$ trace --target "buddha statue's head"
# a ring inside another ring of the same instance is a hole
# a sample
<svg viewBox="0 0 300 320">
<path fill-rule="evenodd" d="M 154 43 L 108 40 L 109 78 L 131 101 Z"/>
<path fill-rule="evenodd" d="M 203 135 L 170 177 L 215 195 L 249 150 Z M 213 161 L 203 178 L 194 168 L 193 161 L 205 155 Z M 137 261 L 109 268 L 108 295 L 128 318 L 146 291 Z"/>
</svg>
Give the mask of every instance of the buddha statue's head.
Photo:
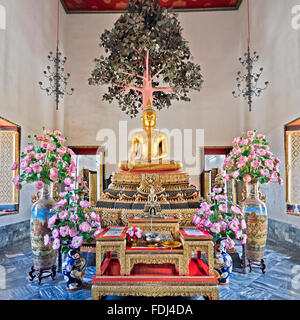
<svg viewBox="0 0 300 320">
<path fill-rule="evenodd" d="M 150 101 L 149 102 L 146 109 L 144 110 L 142 118 L 143 122 L 143 127 L 146 129 L 151 129 L 156 127 L 156 121 L 157 119 L 155 110 L 152 107 Z"/>
</svg>

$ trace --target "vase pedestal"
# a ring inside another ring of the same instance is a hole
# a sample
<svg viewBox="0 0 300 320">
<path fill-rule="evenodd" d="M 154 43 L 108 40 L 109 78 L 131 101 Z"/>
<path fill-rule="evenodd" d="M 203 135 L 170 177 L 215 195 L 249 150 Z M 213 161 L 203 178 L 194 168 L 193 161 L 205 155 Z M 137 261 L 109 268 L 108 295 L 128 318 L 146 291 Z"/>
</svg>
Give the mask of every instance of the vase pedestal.
<svg viewBox="0 0 300 320">
<path fill-rule="evenodd" d="M 38 284 L 41 284 L 42 279 L 44 279 L 50 277 L 54 280 L 56 275 L 56 265 L 53 265 L 52 267 L 45 269 L 37 269 L 33 266 L 32 265 L 31 270 L 29 273 L 29 280 L 32 281 L 36 278 L 38 279 Z M 34 273 L 38 272 L 37 273 L 37 274 Z"/>
<path fill-rule="evenodd" d="M 266 265 L 264 261 L 264 259 L 259 260 L 261 261 L 257 261 L 249 259 L 248 260 L 249 264 L 248 264 L 250 272 L 252 272 L 253 268 L 259 268 L 261 269 L 263 274 L 265 273 Z"/>
</svg>

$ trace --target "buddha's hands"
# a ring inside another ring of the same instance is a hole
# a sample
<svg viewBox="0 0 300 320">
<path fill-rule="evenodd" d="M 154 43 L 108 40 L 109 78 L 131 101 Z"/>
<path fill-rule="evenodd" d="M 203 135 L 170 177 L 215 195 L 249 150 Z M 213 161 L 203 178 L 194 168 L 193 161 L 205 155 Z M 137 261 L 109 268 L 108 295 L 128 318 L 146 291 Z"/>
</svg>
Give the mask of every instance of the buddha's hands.
<svg viewBox="0 0 300 320">
<path fill-rule="evenodd" d="M 135 160 L 133 159 L 129 159 L 128 162 L 128 167 L 131 171 L 134 167 L 135 165 Z"/>
</svg>

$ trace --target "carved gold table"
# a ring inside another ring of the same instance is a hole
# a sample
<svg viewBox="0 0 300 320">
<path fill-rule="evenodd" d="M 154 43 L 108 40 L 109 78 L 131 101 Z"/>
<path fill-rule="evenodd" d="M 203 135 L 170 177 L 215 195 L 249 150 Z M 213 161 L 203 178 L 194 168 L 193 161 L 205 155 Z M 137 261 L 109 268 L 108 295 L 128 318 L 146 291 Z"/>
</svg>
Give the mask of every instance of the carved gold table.
<svg viewBox="0 0 300 320">
<path fill-rule="evenodd" d="M 204 253 L 206 257 L 209 269 L 209 274 L 214 274 L 214 258 L 213 238 L 210 234 L 195 227 L 181 227 L 180 230 L 180 241 L 182 242 L 184 249 L 184 261 L 190 261 L 192 254 L 196 254 L 199 259 L 201 258 L 201 253 Z M 188 272 L 188 263 L 184 264 L 184 273 L 187 274 Z"/>
<path fill-rule="evenodd" d="M 127 227 L 108 227 L 97 237 L 96 242 L 96 274 L 101 274 L 105 267 L 102 263 L 104 255 L 105 253 L 108 258 L 110 258 L 112 253 L 116 253 L 118 256 L 120 264 L 120 273 L 122 276 L 125 272 L 124 268 L 125 266 L 125 255 L 126 237 Z"/>
<path fill-rule="evenodd" d="M 218 282 L 213 273 L 213 248 L 212 237 L 207 233 L 192 227 L 191 228 L 185 227 L 179 230 L 180 239 L 182 247 L 172 249 L 163 247 L 146 247 L 142 241 L 138 247 L 126 246 L 126 233 L 129 227 L 107 227 L 96 239 L 96 274 L 92 281 L 92 298 L 96 300 L 106 295 L 131 296 L 204 296 L 214 299 L 218 299 L 219 295 L 218 286 Z M 201 260 L 201 252 L 206 254 L 208 265 Z M 116 253 L 118 258 L 112 256 L 111 253 Z M 191 257 L 196 252 L 197 257 Z M 106 258 L 103 262 L 103 258 L 106 253 Z"/>
</svg>

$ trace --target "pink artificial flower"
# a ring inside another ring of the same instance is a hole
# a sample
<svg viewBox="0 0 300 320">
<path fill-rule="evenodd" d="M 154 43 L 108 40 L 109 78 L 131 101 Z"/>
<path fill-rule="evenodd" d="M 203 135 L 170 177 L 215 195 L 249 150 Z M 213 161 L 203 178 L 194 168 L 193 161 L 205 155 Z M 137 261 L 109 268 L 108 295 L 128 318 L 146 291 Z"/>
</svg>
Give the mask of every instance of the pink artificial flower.
<svg viewBox="0 0 300 320">
<path fill-rule="evenodd" d="M 80 200 L 80 205 L 82 208 L 86 208 L 92 205 L 91 204 L 89 201 L 83 200 L 81 202 Z"/>
<path fill-rule="evenodd" d="M 82 222 L 79 226 L 80 231 L 88 233 L 90 232 L 92 228 L 91 227 L 88 222 Z"/>
<path fill-rule="evenodd" d="M 51 240 L 49 235 L 47 233 L 44 237 L 44 245 L 47 246 L 50 244 L 51 244 Z"/>
<path fill-rule="evenodd" d="M 44 141 L 46 139 L 42 136 L 37 136 L 36 139 L 40 141 Z"/>
<path fill-rule="evenodd" d="M 219 208 L 220 212 L 226 213 L 228 210 L 228 208 L 226 204 L 220 204 L 218 208 Z"/>
<path fill-rule="evenodd" d="M 43 141 L 40 145 L 42 148 L 47 149 L 48 145 L 48 143 L 44 142 Z"/>
<path fill-rule="evenodd" d="M 97 219 L 97 215 L 93 210 L 90 214 L 91 219 L 95 221 Z"/>
<path fill-rule="evenodd" d="M 67 192 L 61 192 L 60 191 L 59 196 L 63 198 L 63 197 L 67 195 Z"/>
<path fill-rule="evenodd" d="M 225 244 L 226 248 L 228 249 L 232 249 L 233 248 L 235 244 L 233 240 L 230 238 L 228 238 L 224 241 L 226 241 Z"/>
<path fill-rule="evenodd" d="M 83 241 L 83 237 L 81 236 L 77 236 L 73 237 L 71 244 L 72 247 L 76 249 L 80 247 L 82 245 Z"/>
<path fill-rule="evenodd" d="M 63 237 L 67 237 L 65 236 L 69 235 L 69 228 L 67 225 L 65 226 L 60 227 L 60 235 Z"/>
<path fill-rule="evenodd" d="M 263 176 L 268 176 L 269 174 L 269 170 L 265 168 L 260 170 L 260 174 Z"/>
<path fill-rule="evenodd" d="M 50 174 L 49 178 L 50 176 L 50 180 L 54 181 L 54 182 L 58 180 L 58 176 L 54 174 Z"/>
<path fill-rule="evenodd" d="M 257 138 L 261 139 L 265 139 L 267 137 L 265 135 L 259 134 L 258 133 Z"/>
<path fill-rule="evenodd" d="M 228 225 L 231 230 L 236 231 L 238 230 L 239 226 L 239 224 L 237 220 L 236 219 L 232 219 L 234 220 L 230 221 Z"/>
<path fill-rule="evenodd" d="M 200 209 L 204 211 L 206 211 L 210 209 L 211 205 L 209 204 L 205 201 L 206 202 L 202 202 L 200 205 Z"/>
<path fill-rule="evenodd" d="M 247 132 L 247 137 L 249 138 L 253 138 L 254 134 L 255 136 L 255 131 L 251 131 L 253 130 Z"/>
<path fill-rule="evenodd" d="M 258 149 L 254 152 L 257 152 L 255 153 L 261 156 L 264 156 L 266 154 L 266 150 L 264 149 Z"/>
<path fill-rule="evenodd" d="M 134 233 L 132 230 L 128 232 L 129 236 L 132 237 L 133 237 Z"/>
<path fill-rule="evenodd" d="M 59 230 L 56 228 L 52 230 L 52 236 L 54 239 L 59 237 Z"/>
<path fill-rule="evenodd" d="M 56 168 L 50 168 L 50 174 L 57 175 L 58 173 L 58 169 Z"/>
<path fill-rule="evenodd" d="M 244 174 L 243 181 L 246 183 L 252 182 L 250 181 L 252 180 L 250 175 L 249 174 L 246 174 L 245 176 Z"/>
<path fill-rule="evenodd" d="M 228 183 L 231 179 L 230 174 L 226 174 L 225 177 L 225 179 Z"/>
<path fill-rule="evenodd" d="M 64 179 L 64 184 L 68 186 L 71 186 L 69 185 L 73 184 L 73 180 L 70 178 L 68 177 Z"/>
<path fill-rule="evenodd" d="M 25 148 L 26 153 L 27 153 L 33 150 L 35 148 L 31 145 L 27 146 Z"/>
<path fill-rule="evenodd" d="M 246 162 L 239 161 L 239 163 L 237 165 L 238 168 L 241 169 L 245 167 L 246 163 Z"/>
<path fill-rule="evenodd" d="M 54 215 L 48 219 L 48 228 L 51 228 L 54 223 L 55 223 L 57 219 L 57 215 L 56 214 Z"/>
<path fill-rule="evenodd" d="M 44 182 L 42 181 L 35 181 L 34 184 L 34 186 L 38 191 L 44 188 Z"/>
<path fill-rule="evenodd" d="M 203 225 L 208 228 L 212 225 L 211 221 L 208 219 L 207 219 L 203 221 Z"/>
<path fill-rule="evenodd" d="M 35 159 L 40 160 L 42 160 L 45 156 L 45 154 L 43 153 L 39 153 L 35 154 Z"/>
<path fill-rule="evenodd" d="M 72 149 L 68 148 L 67 149 L 67 150 L 69 154 L 74 156 L 75 154 Z"/>
<path fill-rule="evenodd" d="M 241 137 L 235 137 L 232 142 L 233 145 L 235 145 L 239 143 L 241 139 L 239 138 Z"/>
<path fill-rule="evenodd" d="M 278 180 L 279 183 L 282 187 L 283 183 L 283 179 L 279 177 Z"/>
<path fill-rule="evenodd" d="M 234 170 L 236 171 L 232 172 L 232 178 L 236 179 L 237 178 L 239 177 L 239 170 Z"/>
<path fill-rule="evenodd" d="M 136 232 L 136 234 L 135 234 L 139 240 L 142 236 L 142 233 L 140 232 Z"/>
<path fill-rule="evenodd" d="M 77 236 L 79 232 L 75 229 L 75 227 L 71 228 L 69 228 L 69 236 L 73 238 L 73 237 Z"/>
<path fill-rule="evenodd" d="M 249 142 L 248 139 L 244 139 L 240 141 L 241 146 L 242 145 L 245 145 Z"/>
<path fill-rule="evenodd" d="M 54 239 L 52 247 L 54 250 L 58 250 L 60 247 L 60 241 L 57 237 L 56 239 Z"/>
<path fill-rule="evenodd" d="M 68 218 L 68 211 L 66 210 L 64 210 L 59 213 L 59 218 L 63 220 Z"/>
<path fill-rule="evenodd" d="M 53 150 L 52 151 L 56 150 L 56 145 L 54 143 L 50 143 L 47 145 L 47 149 L 49 150 Z"/>
<path fill-rule="evenodd" d="M 29 161 L 24 159 L 21 161 L 20 168 L 20 169 L 24 170 L 25 169 L 28 167 L 29 163 Z"/>
<path fill-rule="evenodd" d="M 274 161 L 278 163 L 279 165 L 281 163 L 280 159 L 277 157 L 275 157 Z"/>
<path fill-rule="evenodd" d="M 271 178 L 270 176 L 271 181 L 276 181 L 278 178 L 278 173 L 275 171 L 274 170 L 271 174 Z"/>
<path fill-rule="evenodd" d="M 222 192 L 223 189 L 221 188 L 214 187 L 213 190 L 214 193 L 218 193 Z"/>
<path fill-rule="evenodd" d="M 49 130 L 44 130 L 43 133 L 47 135 L 52 135 L 53 133 L 53 131 Z"/>
<path fill-rule="evenodd" d="M 257 169 L 257 168 L 261 166 L 261 162 L 258 160 L 253 160 L 250 164 L 252 167 Z"/>
<path fill-rule="evenodd" d="M 62 135 L 61 131 L 57 130 L 55 130 L 54 133 L 54 135 L 59 136 L 61 136 Z"/>
<path fill-rule="evenodd" d="M 11 170 L 15 171 L 17 169 L 18 165 L 16 162 L 14 162 L 12 168 L 11 166 Z"/>
<path fill-rule="evenodd" d="M 224 220 L 220 222 L 220 227 L 221 231 L 223 231 L 227 229 L 227 225 L 225 221 Z"/>
<path fill-rule="evenodd" d="M 227 197 L 228 196 L 219 194 L 215 196 L 215 199 L 218 201 L 227 200 Z"/>
<path fill-rule="evenodd" d="M 231 211 L 235 214 L 241 214 L 241 212 L 240 208 L 234 205 L 231 206 Z"/>
<path fill-rule="evenodd" d="M 20 184 L 21 177 L 19 176 L 21 175 L 16 175 L 12 180 L 12 181 L 15 186 Z"/>
<path fill-rule="evenodd" d="M 237 155 L 241 153 L 242 152 L 241 148 L 237 147 L 234 147 L 232 151 L 233 153 L 233 154 Z"/>
<path fill-rule="evenodd" d="M 274 164 L 272 160 L 270 159 L 266 160 L 264 161 L 266 162 L 264 162 L 267 167 L 271 170 L 273 170 L 274 166 Z"/>
<path fill-rule="evenodd" d="M 213 223 L 211 227 L 210 228 L 211 232 L 215 233 L 219 233 L 220 231 L 220 224 L 218 223 Z"/>
<path fill-rule="evenodd" d="M 40 173 L 42 170 L 42 166 L 39 164 L 37 163 L 33 165 L 32 168 L 33 172 L 38 173 Z"/>
<path fill-rule="evenodd" d="M 198 215 L 195 215 L 195 219 L 194 222 L 197 226 L 199 224 L 201 219 L 200 218 Z"/>
<path fill-rule="evenodd" d="M 57 149 L 56 151 L 61 155 L 64 155 L 65 152 L 61 149 Z"/>
<path fill-rule="evenodd" d="M 244 244 L 246 244 L 247 236 L 246 234 L 243 234 L 241 243 Z"/>
</svg>

